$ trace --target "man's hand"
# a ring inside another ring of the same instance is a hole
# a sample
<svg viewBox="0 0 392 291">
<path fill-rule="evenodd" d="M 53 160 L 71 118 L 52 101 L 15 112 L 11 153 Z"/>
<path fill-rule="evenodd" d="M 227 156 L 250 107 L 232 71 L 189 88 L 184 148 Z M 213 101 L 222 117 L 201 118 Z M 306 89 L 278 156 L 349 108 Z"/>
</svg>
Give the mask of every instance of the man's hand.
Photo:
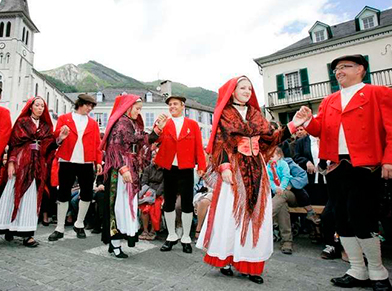
<svg viewBox="0 0 392 291">
<path fill-rule="evenodd" d="M 309 160 L 306 164 L 307 168 L 307 172 L 310 174 L 312 174 L 316 173 L 316 169 L 312 162 L 310 161 Z"/>
<path fill-rule="evenodd" d="M 382 165 L 382 178 L 389 180 L 387 179 L 392 179 L 392 164 L 386 164 Z"/>
<path fill-rule="evenodd" d="M 96 168 L 97 166 L 97 171 L 96 175 L 101 175 L 102 173 L 102 169 L 103 171 L 102 166 L 101 164 L 97 164 Z"/>
<path fill-rule="evenodd" d="M 201 170 L 197 170 L 197 173 L 199 177 L 203 177 L 205 173 L 205 171 Z"/>
<path fill-rule="evenodd" d="M 70 130 L 68 126 L 64 125 L 63 125 L 60 130 L 59 137 L 60 142 L 64 140 L 69 134 Z"/>
<path fill-rule="evenodd" d="M 225 169 L 227 170 L 224 170 L 221 174 L 223 181 L 224 181 L 230 184 L 233 184 L 233 177 L 232 177 L 233 175 L 231 170 L 229 169 Z"/>
<path fill-rule="evenodd" d="M 168 120 L 168 116 L 165 114 L 160 114 L 157 119 L 156 122 L 156 124 L 159 130 L 163 130 L 163 129 L 165 126 Z"/>
<path fill-rule="evenodd" d="M 292 121 L 293 121 L 295 127 L 298 127 L 304 124 L 304 123 L 312 118 L 312 114 L 311 110 L 307 107 L 305 106 L 301 106 L 300 110 L 298 110 L 294 116 Z"/>
<path fill-rule="evenodd" d="M 105 186 L 102 184 L 100 184 L 100 185 L 96 187 L 96 191 L 98 192 L 99 191 L 104 191 L 105 190 Z"/>
</svg>

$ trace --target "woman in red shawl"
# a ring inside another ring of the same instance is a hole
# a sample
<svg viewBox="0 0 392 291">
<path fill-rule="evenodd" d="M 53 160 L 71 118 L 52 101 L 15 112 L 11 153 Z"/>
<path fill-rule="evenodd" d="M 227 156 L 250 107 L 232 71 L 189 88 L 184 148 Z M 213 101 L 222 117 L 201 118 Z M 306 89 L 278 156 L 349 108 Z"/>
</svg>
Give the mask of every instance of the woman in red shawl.
<svg viewBox="0 0 392 291">
<path fill-rule="evenodd" d="M 166 123 L 167 117 L 165 114 L 159 116 L 152 133 L 148 135 L 144 130 L 144 126 L 142 118 L 140 114 L 142 107 L 142 101 L 139 96 L 133 95 L 123 95 L 116 98 L 114 106 L 100 148 L 105 151 L 105 162 L 104 166 L 105 184 L 105 196 L 104 201 L 105 205 L 102 240 L 105 244 L 109 243 L 109 252 L 114 254 L 117 258 L 126 258 L 129 256 L 121 251 L 121 239 L 127 239 L 129 247 L 133 247 L 138 239 L 138 232 L 139 226 L 137 217 L 138 205 L 138 193 L 140 190 L 140 184 L 139 175 L 144 167 L 150 163 L 149 145 L 158 139 L 159 135 Z"/>
<path fill-rule="evenodd" d="M 223 275 L 233 276 L 232 265 L 241 273 L 249 275 L 250 280 L 260 284 L 264 282 L 261 276 L 264 266 L 264 262 L 271 256 L 273 249 L 272 224 L 272 202 L 266 164 L 280 140 L 282 134 L 281 130 L 273 131 L 268 122 L 261 113 L 253 87 L 248 78 L 244 77 L 233 78 L 220 88 L 218 100 L 214 113 L 214 121 L 207 151 L 210 155 L 210 165 L 206 175 L 206 181 L 214 190 L 210 209 L 197 242 L 197 247 L 206 249 L 205 262 L 213 266 L 221 268 Z"/>
<path fill-rule="evenodd" d="M 6 240 L 12 240 L 14 235 L 24 237 L 23 244 L 28 247 L 35 247 L 39 244 L 34 240 L 33 235 L 37 228 L 38 217 L 43 194 L 47 180 L 47 165 L 54 156 L 54 152 L 57 147 L 56 141 L 53 135 L 53 128 L 48 109 L 44 100 L 40 97 L 30 98 L 15 123 L 13 127 L 9 143 L 8 162 L 8 177 L 3 177 L 2 186 L 3 191 L 0 200 L 0 233 L 6 233 Z M 67 136 L 68 132 L 64 129 L 59 136 L 58 142 L 60 142 Z"/>
</svg>

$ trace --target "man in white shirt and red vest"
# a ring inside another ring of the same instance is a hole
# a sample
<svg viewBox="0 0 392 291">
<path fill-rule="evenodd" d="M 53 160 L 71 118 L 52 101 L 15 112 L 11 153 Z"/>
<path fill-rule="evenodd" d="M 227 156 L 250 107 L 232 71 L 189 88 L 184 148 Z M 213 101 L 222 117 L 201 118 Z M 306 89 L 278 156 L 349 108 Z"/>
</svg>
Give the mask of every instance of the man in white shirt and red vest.
<svg viewBox="0 0 392 291">
<path fill-rule="evenodd" d="M 183 252 L 188 253 L 192 252 L 190 233 L 193 217 L 193 201 L 194 169 L 196 164 L 199 166 L 197 172 L 199 176 L 203 176 L 206 169 L 206 162 L 202 142 L 201 132 L 197 122 L 183 116 L 186 98 L 181 96 L 170 96 L 165 101 L 169 106 L 169 111 L 172 117 L 167 123 L 157 142 L 161 143 L 155 160 L 155 164 L 164 169 L 164 214 L 167 228 L 169 233 L 165 243 L 160 250 L 164 252 L 172 249 L 179 239 L 175 231 L 175 217 L 176 219 L 175 205 L 177 194 L 181 195 L 181 202 L 183 234 L 181 240 L 183 248 Z"/>
<path fill-rule="evenodd" d="M 59 185 L 57 219 L 57 226 L 55 230 L 49 237 L 49 241 L 56 241 L 64 236 L 64 227 L 66 215 L 69 205 L 69 201 L 71 197 L 71 190 L 75 182 L 76 178 L 80 187 L 80 195 L 79 208 L 77 218 L 73 228 L 78 238 L 85 238 L 84 225 L 84 220 L 92 199 L 93 191 L 93 185 L 95 176 L 94 172 L 95 168 L 99 176 L 102 172 L 102 152 L 98 149 L 101 141 L 99 127 L 96 121 L 88 116 L 97 103 L 94 97 L 87 94 L 80 94 L 75 104 L 75 111 L 59 117 L 56 127 L 55 134 L 56 138 L 63 127 L 69 128 L 69 134 L 59 147 L 56 155 L 59 160 Z"/>
<path fill-rule="evenodd" d="M 3 159 L 2 159 L 4 152 L 6 146 L 9 140 L 11 134 L 12 126 L 10 114 L 9 110 L 7 108 L 0 106 L 0 169 L 3 165 Z M 0 86 L 0 98 L 1 100 L 2 93 L 2 89 Z"/>
<path fill-rule="evenodd" d="M 366 84 L 362 82 L 368 67 L 368 63 L 362 55 L 347 55 L 333 60 L 331 66 L 342 89 L 326 97 L 321 103 L 317 117 L 313 117 L 310 109 L 302 106 L 292 121 L 297 125 L 303 122 L 307 132 L 312 135 L 320 137 L 320 147 L 319 158 L 332 161 L 327 175 L 328 189 L 335 208 L 336 229 L 350 262 L 350 268 L 343 277 L 334 278 L 330 281 L 335 285 L 341 287 L 363 287 L 371 284 L 374 290 L 392 290 L 388 272 L 382 263 L 380 240 L 378 236 L 379 228 L 379 199 L 384 190 L 385 180 L 392 179 L 392 90 L 386 87 Z M 368 264 L 366 268 L 363 255 L 367 257 Z"/>
</svg>

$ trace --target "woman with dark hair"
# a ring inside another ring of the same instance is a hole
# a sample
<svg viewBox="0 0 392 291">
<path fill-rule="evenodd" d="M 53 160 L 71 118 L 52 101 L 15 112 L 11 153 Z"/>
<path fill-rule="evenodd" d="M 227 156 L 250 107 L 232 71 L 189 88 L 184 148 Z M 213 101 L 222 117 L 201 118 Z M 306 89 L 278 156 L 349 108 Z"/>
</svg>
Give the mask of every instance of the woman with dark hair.
<svg viewBox="0 0 392 291">
<path fill-rule="evenodd" d="M 4 177 L 2 181 L 2 189 L 5 187 L 0 199 L 0 233 L 6 233 L 6 240 L 12 240 L 14 235 L 24 237 L 23 244 L 28 247 L 35 247 L 39 244 L 34 240 L 33 235 L 37 228 L 38 217 L 42 199 L 45 189 L 45 185 L 48 179 L 48 165 L 54 157 L 54 152 L 57 147 L 56 140 L 53 134 L 53 128 L 48 109 L 44 100 L 40 97 L 36 97 L 29 100 L 16 121 L 12 131 L 9 143 L 8 170 L 8 177 Z M 60 133 L 57 142 L 60 143 L 68 134 L 67 129 L 63 129 Z"/>
<path fill-rule="evenodd" d="M 138 239 L 138 235 L 139 225 L 137 216 L 138 208 L 138 194 L 141 188 L 139 174 L 150 161 L 150 144 L 157 140 L 167 120 L 167 116 L 163 114 L 159 116 L 155 124 L 153 132 L 148 135 L 144 130 L 144 124 L 140 113 L 142 108 L 142 101 L 139 96 L 133 95 L 123 95 L 117 97 L 100 147 L 105 153 L 105 166 L 104 170 L 105 180 L 105 195 L 104 202 L 105 206 L 102 239 L 105 244 L 109 244 L 109 252 L 114 254 L 117 258 L 127 258 L 128 256 L 121 249 L 121 239 L 127 240 L 129 247 L 134 247 Z"/>
<path fill-rule="evenodd" d="M 219 95 L 214 114 L 214 120 L 211 137 L 206 151 L 211 155 L 210 162 L 205 178 L 208 185 L 214 189 L 210 209 L 200 234 L 197 247 L 206 249 L 205 262 L 213 266 L 221 268 L 221 273 L 228 276 L 233 276 L 232 265 L 241 273 L 248 275 L 250 280 L 259 284 L 264 283 L 261 277 L 264 267 L 264 262 L 271 256 L 273 249 L 272 224 L 272 200 L 266 163 L 270 158 L 283 133 L 289 136 L 289 130 L 273 130 L 262 114 L 252 85 L 247 77 L 243 76 L 230 80 L 219 89 Z"/>
</svg>

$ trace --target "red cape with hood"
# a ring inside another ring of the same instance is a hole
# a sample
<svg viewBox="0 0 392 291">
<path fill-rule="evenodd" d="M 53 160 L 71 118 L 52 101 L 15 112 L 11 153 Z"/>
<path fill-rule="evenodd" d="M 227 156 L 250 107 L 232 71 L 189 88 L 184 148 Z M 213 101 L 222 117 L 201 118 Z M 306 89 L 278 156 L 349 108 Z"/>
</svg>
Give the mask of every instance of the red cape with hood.
<svg viewBox="0 0 392 291">
<path fill-rule="evenodd" d="M 12 221 L 15 219 L 19 208 L 20 202 L 24 194 L 30 186 L 35 178 L 37 189 L 37 214 L 39 214 L 42 197 L 48 176 L 48 166 L 54 157 L 54 152 L 57 147 L 53 132 L 53 126 L 46 103 L 42 97 L 35 97 L 28 100 L 25 106 L 16 121 L 13 127 L 9 143 L 9 151 L 8 162 L 14 162 L 16 179 L 15 183 L 14 196 L 15 197 L 14 208 L 12 215 Z M 41 99 L 44 103 L 44 110 L 41 116 L 38 129 L 31 118 L 31 106 L 36 99 Z M 31 149 L 30 144 L 39 143 L 39 150 L 35 150 Z M 4 189 L 8 177 L 5 175 L 2 180 L 2 189 Z"/>
<path fill-rule="evenodd" d="M 226 162 L 225 155 L 231 165 L 234 183 L 232 186 L 234 194 L 233 214 L 239 226 L 242 220 L 241 242 L 244 246 L 249 224 L 252 223 L 253 235 L 253 245 L 257 244 L 261 227 L 263 222 L 266 203 L 269 192 L 269 181 L 264 162 L 270 159 L 280 138 L 280 131 L 272 131 L 267 120 L 263 117 L 253 88 L 247 105 L 248 107 L 245 122 L 232 104 L 232 95 L 239 81 L 247 77 L 243 76 L 231 79 L 220 88 L 217 104 L 214 113 L 214 119 L 211 136 L 206 150 L 211 156 L 206 182 L 214 189 L 210 212 L 207 223 L 207 229 L 203 246 L 207 247 L 211 236 L 213 223 L 222 183 L 222 179 L 219 170 L 221 163 Z M 259 146 L 260 150 L 258 155 L 246 156 L 237 151 L 237 146 L 242 137 L 259 137 Z"/>
</svg>

